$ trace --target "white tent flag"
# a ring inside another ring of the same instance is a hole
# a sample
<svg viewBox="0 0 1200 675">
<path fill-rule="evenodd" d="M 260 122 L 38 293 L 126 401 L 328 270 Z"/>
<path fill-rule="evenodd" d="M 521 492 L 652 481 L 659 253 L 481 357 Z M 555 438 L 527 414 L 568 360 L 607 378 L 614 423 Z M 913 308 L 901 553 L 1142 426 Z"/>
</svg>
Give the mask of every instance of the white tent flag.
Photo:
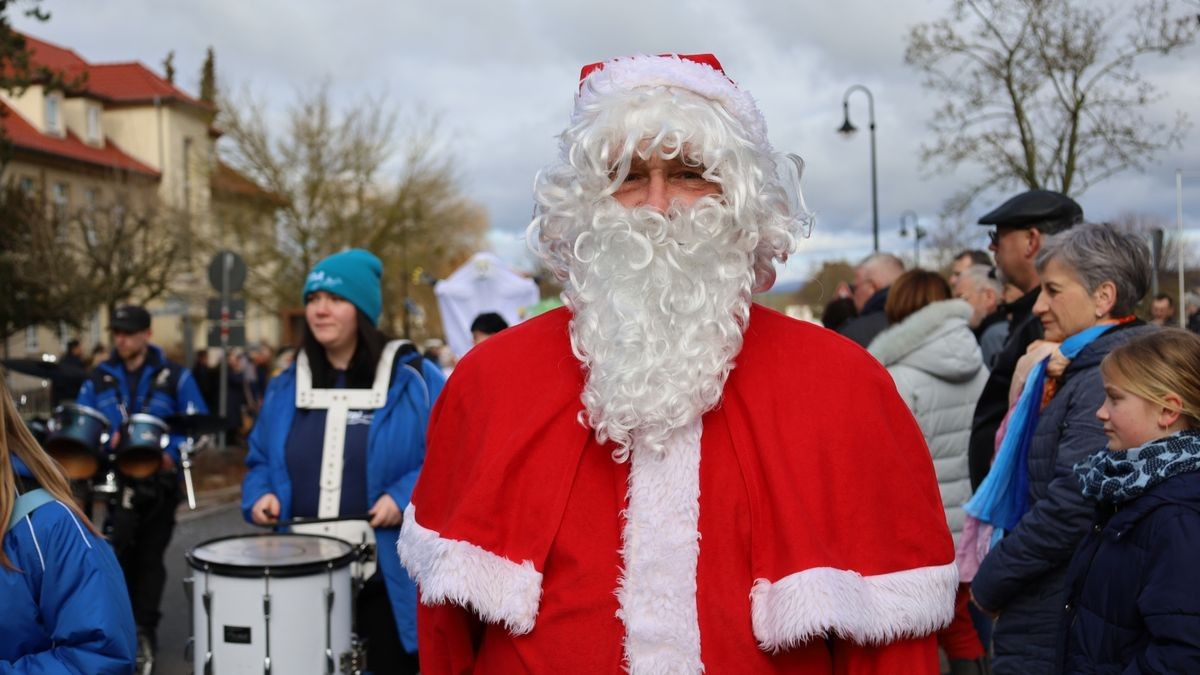
<svg viewBox="0 0 1200 675">
<path fill-rule="evenodd" d="M 511 326 L 522 320 L 518 311 L 539 301 L 539 291 L 535 282 L 512 271 L 492 252 L 480 252 L 435 287 L 447 342 L 456 355 L 462 356 L 474 345 L 469 328 L 475 317 L 482 313 L 494 312 L 502 316 Z"/>
</svg>

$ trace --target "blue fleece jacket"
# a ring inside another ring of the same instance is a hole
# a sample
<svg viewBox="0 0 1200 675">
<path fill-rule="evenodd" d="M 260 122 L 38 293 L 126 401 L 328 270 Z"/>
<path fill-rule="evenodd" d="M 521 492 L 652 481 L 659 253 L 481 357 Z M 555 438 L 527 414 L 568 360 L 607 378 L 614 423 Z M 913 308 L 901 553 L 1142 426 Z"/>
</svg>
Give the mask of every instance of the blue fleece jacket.
<svg viewBox="0 0 1200 675">
<path fill-rule="evenodd" d="M 136 648 L 136 631 L 123 575 L 109 544 L 93 534 L 64 503 L 52 501 L 34 510 L 3 536 L 3 549 L 16 570 L 0 567 L 0 674 L 69 673 L 96 675 L 132 673 Z M 26 467 L 14 458 L 14 468 L 18 475 L 30 475 Z"/>
<path fill-rule="evenodd" d="M 367 504 L 373 504 L 386 492 L 402 510 L 407 506 L 424 460 L 426 430 L 433 401 L 443 382 L 439 372 L 414 370 L 424 364 L 412 366 L 396 365 L 385 405 L 375 413 L 368 436 L 367 453 Z M 271 381 L 256 424 L 249 437 L 248 472 L 243 482 L 242 507 L 246 521 L 251 522 L 251 509 L 257 500 L 271 492 L 280 500 L 280 520 L 291 519 L 292 487 L 286 463 L 286 445 L 295 415 L 296 378 L 294 365 Z M 383 575 L 404 649 L 412 653 L 417 650 L 416 619 L 417 589 L 401 567 L 396 549 L 399 532 L 397 528 L 376 528 L 378 565 Z"/>
</svg>

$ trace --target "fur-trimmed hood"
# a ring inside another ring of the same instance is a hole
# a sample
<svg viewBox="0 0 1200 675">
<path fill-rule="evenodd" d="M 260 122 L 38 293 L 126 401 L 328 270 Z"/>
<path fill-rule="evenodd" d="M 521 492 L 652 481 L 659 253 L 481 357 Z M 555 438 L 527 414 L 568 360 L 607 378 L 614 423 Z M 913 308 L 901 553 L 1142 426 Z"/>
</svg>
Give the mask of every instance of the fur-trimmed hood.
<svg viewBox="0 0 1200 675">
<path fill-rule="evenodd" d="M 965 300 L 953 299 L 931 303 L 878 335 L 869 346 L 869 351 L 886 367 L 902 364 L 930 374 L 939 379 L 954 382 L 968 380 L 976 375 L 982 363 L 982 354 L 968 323 L 973 310 Z"/>
</svg>

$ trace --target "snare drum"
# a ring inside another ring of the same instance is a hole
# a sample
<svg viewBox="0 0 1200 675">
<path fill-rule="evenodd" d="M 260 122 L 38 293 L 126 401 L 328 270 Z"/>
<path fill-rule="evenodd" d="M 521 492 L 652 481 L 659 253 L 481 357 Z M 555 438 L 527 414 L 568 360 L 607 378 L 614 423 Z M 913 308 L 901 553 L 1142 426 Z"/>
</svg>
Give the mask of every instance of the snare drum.
<svg viewBox="0 0 1200 675">
<path fill-rule="evenodd" d="M 108 439 L 108 421 L 104 414 L 93 408 L 73 403 L 65 403 L 56 408 L 47 426 L 48 432 L 45 445 L 47 452 L 62 465 L 71 479 L 85 479 L 94 476 L 100 465 L 101 447 Z"/>
<path fill-rule="evenodd" d="M 354 548 L 345 542 L 324 536 L 289 534 L 254 534 L 220 538 L 200 544 L 186 555 L 193 576 L 184 584 L 191 587 L 193 627 L 193 664 L 195 673 L 235 674 L 268 672 L 293 674 L 337 672 L 343 655 L 352 653 L 352 587 L 350 565 L 355 556 Z"/>
<path fill-rule="evenodd" d="M 162 454 L 169 444 L 169 428 L 163 420 L 150 414 L 139 413 L 130 416 L 120 440 L 116 456 L 116 463 L 118 471 L 131 478 L 143 478 L 153 475 L 162 465 Z"/>
</svg>

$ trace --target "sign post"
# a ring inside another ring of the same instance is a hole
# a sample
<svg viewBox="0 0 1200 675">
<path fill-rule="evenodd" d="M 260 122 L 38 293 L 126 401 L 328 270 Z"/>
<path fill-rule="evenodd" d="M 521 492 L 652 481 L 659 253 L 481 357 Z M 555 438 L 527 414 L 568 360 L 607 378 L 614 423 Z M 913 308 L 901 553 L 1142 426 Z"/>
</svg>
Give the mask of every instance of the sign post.
<svg viewBox="0 0 1200 675">
<path fill-rule="evenodd" d="M 208 268 L 208 275 L 210 283 L 220 294 L 215 303 L 210 301 L 208 319 L 213 322 L 212 309 L 220 308 L 217 318 L 217 335 L 223 356 L 219 371 L 219 399 L 218 414 L 223 419 L 227 418 L 228 396 L 227 388 L 228 370 L 228 350 L 231 344 L 231 330 L 233 323 L 231 312 L 233 305 L 232 293 L 239 291 L 243 288 L 247 272 L 245 262 L 237 253 L 227 250 L 222 250 L 215 255 Z M 240 332 L 240 344 L 245 342 L 244 322 L 245 300 L 237 300 L 240 305 L 240 319 L 237 326 Z M 226 442 L 226 432 L 222 431 L 219 436 L 219 449 L 224 450 Z M 213 332 L 210 327 L 210 346 Z"/>
</svg>

